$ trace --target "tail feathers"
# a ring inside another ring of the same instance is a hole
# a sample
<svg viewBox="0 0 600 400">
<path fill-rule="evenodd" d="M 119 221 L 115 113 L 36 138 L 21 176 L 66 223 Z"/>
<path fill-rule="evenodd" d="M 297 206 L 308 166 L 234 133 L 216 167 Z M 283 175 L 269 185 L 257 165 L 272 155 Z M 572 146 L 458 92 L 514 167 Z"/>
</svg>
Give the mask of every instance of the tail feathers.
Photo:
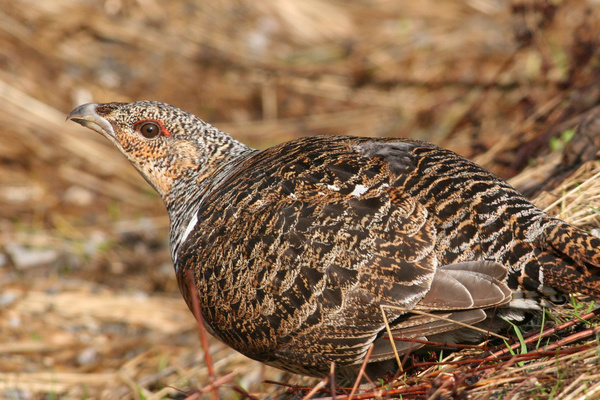
<svg viewBox="0 0 600 400">
<path fill-rule="evenodd" d="M 547 230 L 544 236 L 546 249 L 554 254 L 554 262 L 543 262 L 544 285 L 553 287 L 564 292 L 581 293 L 600 300 L 600 239 L 588 234 L 582 230 L 564 223 L 559 223 Z"/>
<path fill-rule="evenodd" d="M 563 254 L 567 256 L 577 263 L 582 264 L 590 265 L 600 268 L 600 238 L 591 235 L 580 229 L 563 222 L 555 225 L 548 230 L 545 235 L 547 244 L 555 251 Z"/>
</svg>

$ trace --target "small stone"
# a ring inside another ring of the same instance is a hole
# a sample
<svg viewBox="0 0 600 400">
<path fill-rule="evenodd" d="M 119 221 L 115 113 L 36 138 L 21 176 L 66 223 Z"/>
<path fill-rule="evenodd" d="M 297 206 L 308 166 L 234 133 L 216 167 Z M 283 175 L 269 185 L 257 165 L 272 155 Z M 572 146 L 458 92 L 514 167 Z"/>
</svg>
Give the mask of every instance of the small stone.
<svg viewBox="0 0 600 400">
<path fill-rule="evenodd" d="M 78 206 L 86 206 L 91 204 L 94 199 L 94 195 L 90 191 L 79 186 L 71 186 L 65 191 L 64 196 L 64 202 Z"/>
<path fill-rule="evenodd" d="M 3 398 L 8 399 L 23 400 L 27 400 L 33 398 L 32 392 L 27 390 L 19 389 L 8 389 L 0 393 L 0 397 Z"/>
<path fill-rule="evenodd" d="M 92 364 L 96 362 L 98 358 L 97 356 L 97 352 L 94 348 L 90 347 L 88 347 L 78 354 L 77 359 L 78 364 L 82 366 L 88 365 Z"/>
<path fill-rule="evenodd" d="M 9 317 L 8 322 L 9 327 L 14 328 L 18 328 L 22 326 L 22 321 L 19 315 L 13 315 Z"/>
<path fill-rule="evenodd" d="M 8 305 L 14 302 L 18 297 L 16 293 L 12 292 L 5 292 L 0 294 L 0 307 L 3 307 Z"/>
<path fill-rule="evenodd" d="M 5 246 L 6 250 L 17 269 L 25 269 L 51 263 L 57 260 L 59 256 L 58 251 L 53 249 L 44 249 L 28 248 L 22 245 L 15 243 L 10 243 Z"/>
</svg>

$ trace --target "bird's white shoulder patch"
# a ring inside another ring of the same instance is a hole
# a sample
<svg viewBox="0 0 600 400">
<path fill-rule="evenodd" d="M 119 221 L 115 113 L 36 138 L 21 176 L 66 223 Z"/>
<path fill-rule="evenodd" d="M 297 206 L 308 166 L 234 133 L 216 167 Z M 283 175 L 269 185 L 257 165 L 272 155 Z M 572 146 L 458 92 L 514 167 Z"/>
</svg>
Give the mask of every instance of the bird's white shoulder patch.
<svg viewBox="0 0 600 400">
<path fill-rule="evenodd" d="M 188 224 L 181 238 L 180 243 L 183 243 L 194 228 L 198 221 L 198 217 L 196 212 L 193 217 Z"/>
</svg>

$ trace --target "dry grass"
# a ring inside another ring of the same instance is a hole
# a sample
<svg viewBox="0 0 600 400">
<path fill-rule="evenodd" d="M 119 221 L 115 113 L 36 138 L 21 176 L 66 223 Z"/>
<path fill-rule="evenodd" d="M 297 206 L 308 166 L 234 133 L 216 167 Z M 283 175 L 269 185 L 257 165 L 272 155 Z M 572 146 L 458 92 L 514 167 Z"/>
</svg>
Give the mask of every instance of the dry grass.
<svg viewBox="0 0 600 400">
<path fill-rule="evenodd" d="M 169 102 L 196 113 L 249 144 L 262 147 L 306 134 L 333 133 L 379 136 L 408 136 L 432 141 L 478 161 L 531 196 L 553 214 L 589 229 L 599 227 L 599 165 L 592 151 L 600 134 L 585 122 L 598 117 L 600 20 L 594 0 L 541 1 L 357 1 L 226 0 L 169 2 L 165 0 L 46 1 L 0 0 L 0 267 L 0 398 L 19 399 L 160 399 L 187 390 L 206 388 L 210 381 L 193 321 L 179 296 L 166 247 L 168 220 L 158 198 L 121 156 L 105 140 L 63 120 L 72 107 L 86 101 L 153 99 Z M 579 342 L 574 353 L 530 361 L 524 367 L 509 367 L 506 360 L 480 370 L 456 362 L 424 368 L 393 387 L 406 398 L 485 397 L 501 388 L 504 398 L 577 398 L 598 390 L 597 377 L 586 369 L 599 361 L 593 349 Z M 226 380 L 218 393 L 232 398 L 236 384 L 259 398 L 286 388 L 262 382 L 266 379 L 312 387 L 316 383 L 262 366 L 210 341 L 216 377 Z M 581 126 L 574 144 L 587 134 L 589 145 L 548 148 L 563 132 Z M 476 372 L 482 375 L 475 381 L 460 378 Z M 552 340 L 574 335 L 568 330 Z"/>
</svg>

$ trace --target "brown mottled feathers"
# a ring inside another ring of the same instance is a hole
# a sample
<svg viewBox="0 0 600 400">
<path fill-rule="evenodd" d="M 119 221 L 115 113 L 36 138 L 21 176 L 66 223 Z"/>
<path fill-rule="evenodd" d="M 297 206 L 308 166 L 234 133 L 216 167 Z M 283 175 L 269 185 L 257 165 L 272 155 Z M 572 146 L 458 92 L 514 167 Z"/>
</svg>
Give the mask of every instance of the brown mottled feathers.
<svg viewBox="0 0 600 400">
<path fill-rule="evenodd" d="M 70 118 L 107 136 L 162 195 L 171 218 L 171 247 L 180 288 L 188 305 L 192 300 L 185 281 L 186 271 L 193 271 L 204 321 L 215 336 L 247 356 L 290 371 L 313 375 L 325 375 L 334 361 L 341 374 L 351 373 L 360 365 L 370 345 L 374 346 L 371 361 L 376 362 L 394 358 L 381 311 L 382 305 L 394 336 L 415 339 L 419 342 L 401 341 L 397 346 L 402 353 L 422 346 L 425 340 L 452 343 L 482 339 L 481 335 L 451 321 L 487 327 L 494 313 L 515 320 L 539 309 L 538 301 L 518 292 L 535 293 L 539 296 L 577 291 L 600 299 L 600 240 L 543 213 L 502 180 L 454 153 L 424 142 L 400 139 L 376 139 L 334 136 L 306 137 L 261 151 L 252 150 L 192 115 L 162 103 L 142 102 L 80 106 L 71 113 Z M 137 127 L 149 121 L 156 124 L 160 136 L 147 139 Z"/>
</svg>

